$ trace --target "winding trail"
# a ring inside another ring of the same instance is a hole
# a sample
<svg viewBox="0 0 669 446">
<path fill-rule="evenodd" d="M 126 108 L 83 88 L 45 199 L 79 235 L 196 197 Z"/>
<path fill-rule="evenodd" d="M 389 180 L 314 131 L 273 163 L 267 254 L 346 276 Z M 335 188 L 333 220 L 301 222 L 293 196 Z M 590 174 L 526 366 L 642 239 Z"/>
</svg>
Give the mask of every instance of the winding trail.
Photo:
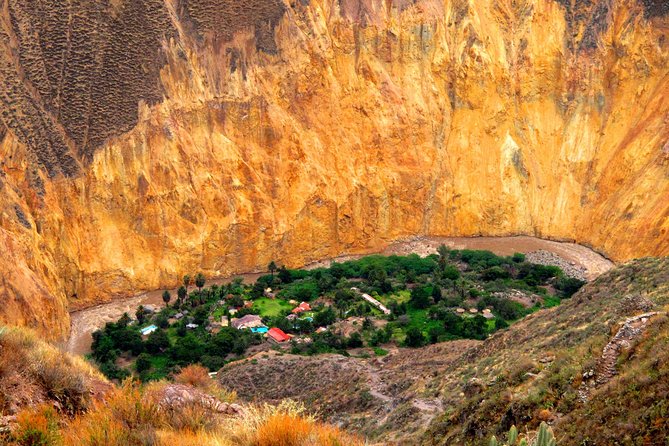
<svg viewBox="0 0 669 446">
<path fill-rule="evenodd" d="M 603 256 L 588 248 L 574 243 L 557 242 L 524 236 L 516 237 L 477 237 L 473 238 L 455 237 L 413 237 L 397 241 L 380 250 L 351 255 L 345 255 L 309 264 L 304 268 L 314 268 L 328 266 L 334 261 L 345 261 L 376 253 L 387 255 L 404 255 L 415 253 L 424 256 L 435 253 L 438 246 L 442 243 L 453 249 L 470 249 L 489 250 L 499 255 L 511 255 L 516 252 L 525 253 L 542 250 L 554 253 L 567 261 L 585 268 L 587 277 L 592 280 L 612 268 L 614 264 Z M 88 353 L 92 342 L 92 333 L 102 327 L 105 323 L 117 320 L 125 311 L 132 315 L 138 306 L 151 304 L 162 308 L 162 289 L 143 293 L 133 297 L 115 300 L 111 302 L 80 310 L 71 313 L 71 330 L 70 337 L 63 347 L 68 352 L 81 355 Z M 253 272 L 233 276 L 243 278 L 245 282 L 251 283 L 264 273 Z M 208 279 L 207 284 L 222 284 L 231 281 L 232 277 Z M 177 290 L 171 290 L 174 296 Z"/>
</svg>

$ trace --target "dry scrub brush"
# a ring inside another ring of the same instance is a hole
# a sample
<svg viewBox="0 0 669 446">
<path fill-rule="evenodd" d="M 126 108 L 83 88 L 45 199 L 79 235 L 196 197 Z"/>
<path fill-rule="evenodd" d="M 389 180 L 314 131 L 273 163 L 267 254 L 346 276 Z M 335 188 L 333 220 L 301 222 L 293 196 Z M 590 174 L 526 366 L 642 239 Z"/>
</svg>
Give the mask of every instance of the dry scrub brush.
<svg viewBox="0 0 669 446">
<path fill-rule="evenodd" d="M 90 404 L 91 386 L 96 382 L 106 386 L 107 382 L 101 374 L 83 359 L 65 354 L 53 346 L 37 339 L 34 333 L 25 329 L 0 327 L 0 413 L 15 410 L 27 404 L 33 404 L 50 401 L 62 412 L 73 414 L 83 411 Z"/>
<path fill-rule="evenodd" d="M 0 443 L 16 446 L 177 446 L 185 445 L 238 446 L 316 446 L 363 445 L 362 441 L 334 428 L 318 422 L 306 413 L 301 405 L 289 402 L 274 406 L 235 406 L 234 415 L 217 410 L 217 406 L 235 402 L 236 395 L 225 390 L 200 366 L 189 366 L 173 377 L 176 385 L 163 381 L 144 386 L 130 380 L 114 388 L 90 365 L 82 359 L 65 354 L 49 344 L 40 341 L 30 332 L 23 329 L 0 329 L 0 414 L 6 414 L 8 408 L 29 407 L 20 413 L 10 435 L 0 438 Z M 186 389 L 189 397 L 166 403 L 166 390 L 175 386 Z M 99 387 L 98 398 L 90 397 Z"/>
<path fill-rule="evenodd" d="M 234 446 L 362 446 L 364 442 L 333 427 L 319 423 L 305 413 L 302 406 L 289 401 L 277 406 L 247 406 L 237 415 L 222 415 L 208 411 L 196 404 L 187 404 L 168 411 L 162 408 L 156 398 L 165 383 L 156 383 L 146 387 L 128 381 L 108 394 L 104 401 L 95 401 L 88 412 L 77 415 L 70 419 L 61 418 L 56 429 L 54 423 L 44 422 L 43 408 L 28 411 L 20 417 L 14 436 L 12 444 L 18 446 L 183 446 L 189 445 Z M 30 435 L 21 434 L 29 431 Z"/>
</svg>

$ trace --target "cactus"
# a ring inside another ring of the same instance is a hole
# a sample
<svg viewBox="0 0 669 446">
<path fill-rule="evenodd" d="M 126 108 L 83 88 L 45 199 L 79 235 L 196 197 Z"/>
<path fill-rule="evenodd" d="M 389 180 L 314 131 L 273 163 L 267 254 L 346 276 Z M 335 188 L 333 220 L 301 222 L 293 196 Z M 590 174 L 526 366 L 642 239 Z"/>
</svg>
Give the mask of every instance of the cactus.
<svg viewBox="0 0 669 446">
<path fill-rule="evenodd" d="M 509 432 L 508 437 L 508 443 L 511 445 L 515 445 L 516 441 L 517 441 L 518 433 L 517 428 L 514 426 L 512 426 Z"/>
<path fill-rule="evenodd" d="M 557 442 L 552 431 L 546 423 L 542 422 L 535 436 L 531 438 L 527 436 L 518 441 L 518 430 L 514 425 L 510 430 L 507 437 L 507 441 L 504 446 L 557 446 Z M 499 444 L 495 436 L 493 436 L 490 441 L 490 446 L 498 446 Z"/>
</svg>

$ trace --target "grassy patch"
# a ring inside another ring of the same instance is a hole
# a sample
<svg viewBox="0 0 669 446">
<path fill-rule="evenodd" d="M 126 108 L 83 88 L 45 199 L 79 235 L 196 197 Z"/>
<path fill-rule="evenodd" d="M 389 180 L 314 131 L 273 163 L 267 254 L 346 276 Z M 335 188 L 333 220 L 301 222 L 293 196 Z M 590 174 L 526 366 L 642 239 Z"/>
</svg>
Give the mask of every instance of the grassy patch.
<svg viewBox="0 0 669 446">
<path fill-rule="evenodd" d="M 284 311 L 292 309 L 292 307 L 286 300 L 278 299 L 261 298 L 256 300 L 255 299 L 253 308 L 263 317 L 277 317 Z"/>
<path fill-rule="evenodd" d="M 561 302 L 561 299 L 557 297 L 553 296 L 545 296 L 543 299 L 543 307 L 545 308 L 549 308 L 559 306 Z"/>
<path fill-rule="evenodd" d="M 410 319 L 409 327 L 413 326 L 420 329 L 425 333 L 432 327 L 438 327 L 442 325 L 441 321 L 430 319 L 428 316 L 428 311 L 425 309 L 416 309 L 410 307 L 407 312 Z"/>
<path fill-rule="evenodd" d="M 373 350 L 376 356 L 386 356 L 389 352 L 386 350 L 382 348 L 378 347 L 373 347 Z"/>
</svg>

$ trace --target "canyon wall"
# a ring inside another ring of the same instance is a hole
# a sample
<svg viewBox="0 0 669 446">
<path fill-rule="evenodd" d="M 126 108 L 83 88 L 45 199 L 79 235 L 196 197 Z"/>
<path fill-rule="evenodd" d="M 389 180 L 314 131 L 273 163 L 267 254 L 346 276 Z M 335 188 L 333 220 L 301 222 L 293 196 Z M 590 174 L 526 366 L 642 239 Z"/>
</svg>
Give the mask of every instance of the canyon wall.
<svg viewBox="0 0 669 446">
<path fill-rule="evenodd" d="M 295 266 L 340 253 L 373 250 L 397 238 L 419 234 L 465 236 L 523 234 L 578 241 L 621 261 L 640 256 L 669 254 L 669 6 L 661 0 L 248 0 L 157 0 L 56 1 L 3 0 L 0 15 L 0 226 L 1 320 L 37 327 L 51 339 L 67 333 L 67 311 L 140 291 L 176 285 L 183 274 L 201 271 L 213 277 L 262 268 L 271 260 Z"/>
</svg>

